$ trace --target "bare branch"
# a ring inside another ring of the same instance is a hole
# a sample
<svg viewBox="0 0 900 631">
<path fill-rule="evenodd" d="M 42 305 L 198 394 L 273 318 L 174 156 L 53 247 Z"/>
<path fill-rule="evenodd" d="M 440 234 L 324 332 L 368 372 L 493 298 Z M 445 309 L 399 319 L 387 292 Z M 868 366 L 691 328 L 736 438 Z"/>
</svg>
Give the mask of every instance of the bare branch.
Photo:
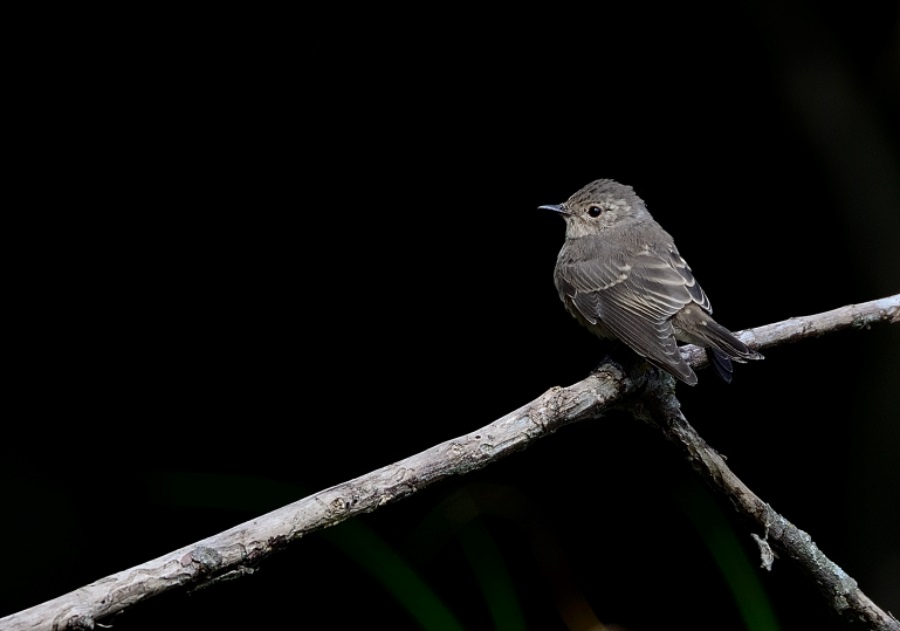
<svg viewBox="0 0 900 631">
<path fill-rule="evenodd" d="M 673 395 L 630 401 L 628 395 L 635 394 L 653 372 L 645 370 L 627 376 L 620 367 L 611 364 L 568 388 L 554 387 L 539 398 L 484 427 L 357 478 L 322 491 L 206 539 L 102 579 L 60 597 L 0 619 L 2 631 L 31 631 L 93 628 L 97 621 L 147 598 L 175 588 L 199 585 L 252 572 L 253 566 L 268 555 L 307 534 L 396 501 L 445 478 L 475 470 L 528 446 L 535 440 L 573 422 L 598 417 L 613 405 L 643 405 L 642 417 L 652 419 L 687 454 L 698 471 L 730 497 L 736 498 L 735 508 L 760 526 L 781 554 L 801 565 L 823 588 L 837 609 L 868 621 L 883 621 L 871 629 L 898 629 L 897 624 L 856 589 L 855 583 L 819 552 L 806 534 L 796 529 L 747 489 L 681 417 Z M 897 322 L 900 309 L 900 294 L 891 297 L 744 331 L 741 337 L 754 348 L 763 348 L 835 331 L 850 326 L 865 327 L 876 322 Z M 686 358 L 697 367 L 705 360 L 705 352 L 685 347 Z"/>
<path fill-rule="evenodd" d="M 815 315 L 798 317 L 740 332 L 737 335 L 744 343 L 757 350 L 782 345 L 820 336 L 849 328 L 862 329 L 868 328 L 873 324 L 886 321 L 893 324 L 900 321 L 900 293 L 883 299 L 842 307 Z M 685 345 L 681 349 L 686 361 L 695 367 L 701 367 L 707 363 L 706 354 L 704 350 L 693 345 Z"/>
<path fill-rule="evenodd" d="M 699 436 L 680 411 L 680 405 L 674 394 L 674 378 L 660 373 L 648 386 L 632 407 L 633 412 L 656 428 L 684 454 L 693 467 L 710 486 L 727 498 L 738 513 L 763 531 L 762 538 L 754 533 L 753 537 L 760 546 L 763 566 L 771 570 L 772 549 L 783 558 L 790 558 L 813 580 L 835 611 L 849 621 L 861 622 L 869 629 L 884 631 L 900 631 L 900 622 L 881 609 L 860 590 L 855 580 L 821 552 L 808 534 L 791 523 L 755 494 L 730 470 L 721 456 Z"/>
</svg>

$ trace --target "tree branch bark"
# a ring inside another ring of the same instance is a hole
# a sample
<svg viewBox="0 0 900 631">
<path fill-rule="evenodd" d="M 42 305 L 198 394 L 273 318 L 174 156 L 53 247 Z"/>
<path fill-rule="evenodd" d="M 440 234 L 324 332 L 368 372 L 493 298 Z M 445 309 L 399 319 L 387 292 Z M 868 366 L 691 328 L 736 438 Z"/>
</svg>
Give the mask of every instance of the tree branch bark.
<svg viewBox="0 0 900 631">
<path fill-rule="evenodd" d="M 849 621 L 863 623 L 866 628 L 881 631 L 899 631 L 900 625 L 895 618 L 881 609 L 859 589 L 857 583 L 819 549 L 808 534 L 794 525 L 751 491 L 729 468 L 722 457 L 701 438 L 680 411 L 680 405 L 674 394 L 674 378 L 660 374 L 647 386 L 631 408 L 635 415 L 655 427 L 684 454 L 696 472 L 717 492 L 726 497 L 740 515 L 762 530 L 764 536 L 752 535 L 760 547 L 763 567 L 771 569 L 773 558 L 770 542 L 780 557 L 788 558 L 799 566 L 814 582 L 835 611 Z"/>
<path fill-rule="evenodd" d="M 147 598 L 172 589 L 197 586 L 250 573 L 263 558 L 307 534 L 400 499 L 445 478 L 475 470 L 519 450 L 570 423 L 599 417 L 612 406 L 624 406 L 659 429 L 679 448 L 708 483 L 729 498 L 737 511 L 762 529 L 764 545 L 771 541 L 780 555 L 798 564 L 819 586 L 833 607 L 848 619 L 862 621 L 871 629 L 899 631 L 900 624 L 867 598 L 852 579 L 820 552 L 805 532 L 799 530 L 751 492 L 725 464 L 721 457 L 696 434 L 681 414 L 671 379 L 645 368 L 630 374 L 610 363 L 573 386 L 552 388 L 540 397 L 480 429 L 445 442 L 410 457 L 312 495 L 223 532 L 131 568 L 106 577 L 54 599 L 0 619 L 2 631 L 33 631 L 93 628 L 96 622 Z M 882 299 L 768 325 L 742 332 L 739 337 L 756 350 L 852 327 L 865 328 L 877 322 L 897 323 L 900 318 L 900 294 Z M 699 368 L 706 360 L 704 351 L 688 345 L 681 350 L 690 364 Z"/>
</svg>

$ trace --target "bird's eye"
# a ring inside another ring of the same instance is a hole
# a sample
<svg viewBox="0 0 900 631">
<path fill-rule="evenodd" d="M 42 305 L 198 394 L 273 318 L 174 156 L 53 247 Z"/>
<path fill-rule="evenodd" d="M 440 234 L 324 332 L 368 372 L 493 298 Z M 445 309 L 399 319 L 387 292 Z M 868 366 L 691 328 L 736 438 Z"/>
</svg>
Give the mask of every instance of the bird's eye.
<svg viewBox="0 0 900 631">
<path fill-rule="evenodd" d="M 602 213 L 602 209 L 598 206 L 590 206 L 588 209 L 588 214 L 592 217 L 597 217 Z"/>
</svg>

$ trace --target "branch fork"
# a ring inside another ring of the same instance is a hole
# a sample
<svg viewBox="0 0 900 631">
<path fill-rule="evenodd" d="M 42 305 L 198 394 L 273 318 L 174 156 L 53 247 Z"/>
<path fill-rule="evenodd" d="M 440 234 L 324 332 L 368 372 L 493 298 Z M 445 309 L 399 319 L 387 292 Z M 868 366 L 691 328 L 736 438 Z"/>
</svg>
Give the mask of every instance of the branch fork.
<svg viewBox="0 0 900 631">
<path fill-rule="evenodd" d="M 253 566 L 271 554 L 310 533 L 403 498 L 445 478 L 474 471 L 518 450 L 572 422 L 597 418 L 613 406 L 627 409 L 659 430 L 717 492 L 728 498 L 734 509 L 764 535 L 752 535 L 760 547 L 763 567 L 770 570 L 775 555 L 798 565 L 813 580 L 832 607 L 847 620 L 861 621 L 867 628 L 880 631 L 900 631 L 900 622 L 873 603 L 858 587 L 856 582 L 821 552 L 810 537 L 756 496 L 727 466 L 724 459 L 699 436 L 680 411 L 672 377 L 644 367 L 627 372 L 610 363 L 574 385 L 552 388 L 535 400 L 481 428 L 364 475 L 322 491 L 193 544 L 109 576 L 51 600 L 0 619 L 1 631 L 57 631 L 94 628 L 97 622 L 147 598 L 175 588 L 194 588 L 252 573 Z M 849 328 L 863 329 L 879 322 L 900 322 L 900 294 L 889 297 L 764 326 L 739 333 L 742 341 L 757 350 Z M 706 362 L 705 350 L 687 345 L 681 349 L 687 362 L 698 368 Z"/>
</svg>

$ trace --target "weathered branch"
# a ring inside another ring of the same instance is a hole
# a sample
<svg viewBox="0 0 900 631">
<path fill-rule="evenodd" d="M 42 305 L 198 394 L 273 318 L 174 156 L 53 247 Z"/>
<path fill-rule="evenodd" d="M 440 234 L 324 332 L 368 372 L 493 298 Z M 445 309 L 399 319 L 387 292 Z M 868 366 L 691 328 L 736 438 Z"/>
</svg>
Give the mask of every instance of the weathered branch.
<svg viewBox="0 0 900 631">
<path fill-rule="evenodd" d="M 791 523 L 751 491 L 729 468 L 722 457 L 699 436 L 680 411 L 680 405 L 674 394 L 674 378 L 661 374 L 648 385 L 632 407 L 635 414 L 660 430 L 687 458 L 695 470 L 718 492 L 726 497 L 738 513 L 762 530 L 763 536 L 752 535 L 760 547 L 763 566 L 770 570 L 773 559 L 772 548 L 782 557 L 791 559 L 813 580 L 833 608 L 848 621 L 862 622 L 866 628 L 881 631 L 900 631 L 900 622 L 881 609 L 860 590 L 855 580 L 821 552 L 808 534 Z"/>
<path fill-rule="evenodd" d="M 637 405 L 641 415 L 654 421 L 688 456 L 694 466 L 708 481 L 731 498 L 736 509 L 761 527 L 766 537 L 784 557 L 794 560 L 812 576 L 840 612 L 867 621 L 873 629 L 900 629 L 896 622 L 865 597 L 852 580 L 820 553 L 804 532 L 798 530 L 748 490 L 686 423 L 671 392 L 664 396 L 651 384 L 648 397 L 628 399 L 642 388 L 649 370 L 627 375 L 616 365 L 609 365 L 568 388 L 554 387 L 537 399 L 478 430 L 443 443 L 398 462 L 320 492 L 208 538 L 129 569 L 116 573 L 52 600 L 0 619 L 2 631 L 30 631 L 93 628 L 96 621 L 152 596 L 180 587 L 194 586 L 251 572 L 255 564 L 276 550 L 305 535 L 402 498 L 440 480 L 472 471 L 526 447 L 537 439 L 571 423 L 597 417 L 613 405 Z M 755 348 L 764 348 L 854 326 L 863 328 L 877 322 L 897 322 L 900 317 L 900 294 L 887 298 L 801 318 L 792 319 L 742 332 L 741 338 Z M 699 367 L 706 357 L 699 349 L 686 346 L 683 351 L 689 362 Z"/>
<path fill-rule="evenodd" d="M 862 329 L 868 328 L 873 324 L 886 321 L 893 324 L 900 321 L 900 293 L 883 299 L 842 307 L 818 314 L 793 318 L 741 332 L 739 336 L 745 343 L 756 349 L 782 345 L 817 337 L 849 328 Z M 701 367 L 707 363 L 705 351 L 693 345 L 682 346 L 682 353 L 688 363 L 695 367 Z"/>
</svg>

